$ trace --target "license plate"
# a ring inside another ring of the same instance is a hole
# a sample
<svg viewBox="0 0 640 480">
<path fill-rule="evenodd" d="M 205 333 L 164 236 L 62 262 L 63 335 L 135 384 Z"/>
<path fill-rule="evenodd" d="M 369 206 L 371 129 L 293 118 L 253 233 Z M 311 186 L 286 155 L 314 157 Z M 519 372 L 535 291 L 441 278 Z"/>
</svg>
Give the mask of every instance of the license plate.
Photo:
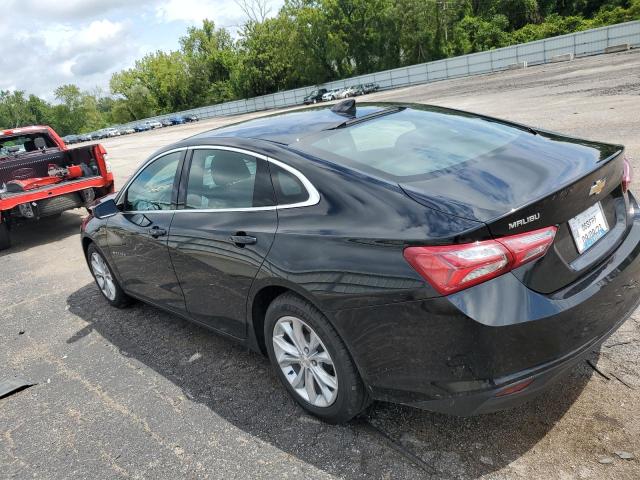
<svg viewBox="0 0 640 480">
<path fill-rule="evenodd" d="M 599 202 L 568 221 L 578 252 L 581 254 L 592 246 L 610 230 L 600 203 Z"/>
</svg>

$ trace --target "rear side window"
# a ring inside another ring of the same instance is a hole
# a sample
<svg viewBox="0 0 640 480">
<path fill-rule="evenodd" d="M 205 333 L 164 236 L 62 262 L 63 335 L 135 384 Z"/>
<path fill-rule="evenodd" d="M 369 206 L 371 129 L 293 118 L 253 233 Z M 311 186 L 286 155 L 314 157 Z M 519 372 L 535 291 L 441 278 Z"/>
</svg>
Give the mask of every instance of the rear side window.
<svg viewBox="0 0 640 480">
<path fill-rule="evenodd" d="M 195 149 L 193 154 L 187 186 L 186 209 L 205 209 L 210 210 L 248 208 L 270 206 L 275 205 L 274 193 L 269 176 L 268 165 L 265 161 L 246 154 L 232 151 L 213 149 Z"/>
<path fill-rule="evenodd" d="M 272 163 L 270 167 L 273 184 L 278 202 L 278 205 L 289 205 L 303 202 L 309 199 L 309 195 L 299 178 L 290 172 L 277 165 Z"/>
<path fill-rule="evenodd" d="M 332 161 L 396 180 L 405 180 L 409 177 L 420 177 L 455 168 L 505 147 L 525 133 L 522 129 L 468 114 L 454 114 L 437 111 L 408 109 L 328 132 L 323 136 L 300 142 L 295 148 Z"/>
</svg>

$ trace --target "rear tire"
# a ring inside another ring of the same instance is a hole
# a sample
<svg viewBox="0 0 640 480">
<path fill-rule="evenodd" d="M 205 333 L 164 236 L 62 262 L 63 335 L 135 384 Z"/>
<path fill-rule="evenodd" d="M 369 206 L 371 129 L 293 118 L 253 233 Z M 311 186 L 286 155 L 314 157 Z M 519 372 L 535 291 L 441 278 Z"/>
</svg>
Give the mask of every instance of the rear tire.
<svg viewBox="0 0 640 480">
<path fill-rule="evenodd" d="M 305 410 L 327 422 L 334 424 L 345 423 L 363 411 L 370 402 L 365 386 L 347 349 L 335 330 L 322 313 L 307 301 L 291 293 L 286 293 L 275 299 L 268 308 L 265 320 L 265 341 L 269 357 L 276 373 L 290 394 Z"/>
<path fill-rule="evenodd" d="M 123 308 L 129 306 L 132 302 L 132 300 L 122 289 L 110 266 L 101 251 L 92 242 L 87 249 L 87 257 L 90 270 L 99 289 L 106 300 L 113 306 L 117 308 Z"/>
<path fill-rule="evenodd" d="M 10 248 L 11 244 L 9 225 L 5 222 L 1 222 L 0 225 L 0 250 L 4 250 Z"/>
</svg>

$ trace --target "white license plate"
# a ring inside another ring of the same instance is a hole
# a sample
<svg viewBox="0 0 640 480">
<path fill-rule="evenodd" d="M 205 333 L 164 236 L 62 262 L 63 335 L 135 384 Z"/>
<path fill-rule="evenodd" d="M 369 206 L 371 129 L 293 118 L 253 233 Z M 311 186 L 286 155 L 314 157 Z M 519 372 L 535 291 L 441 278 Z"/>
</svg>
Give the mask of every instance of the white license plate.
<svg viewBox="0 0 640 480">
<path fill-rule="evenodd" d="M 569 221 L 570 228 L 579 253 L 581 254 L 592 246 L 610 230 L 600 203 L 598 202 Z"/>
</svg>

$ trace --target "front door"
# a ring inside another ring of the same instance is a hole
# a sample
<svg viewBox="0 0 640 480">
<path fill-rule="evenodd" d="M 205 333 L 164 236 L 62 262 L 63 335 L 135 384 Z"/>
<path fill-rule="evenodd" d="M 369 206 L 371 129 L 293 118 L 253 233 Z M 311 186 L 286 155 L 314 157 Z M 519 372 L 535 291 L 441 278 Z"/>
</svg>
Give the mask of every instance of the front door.
<svg viewBox="0 0 640 480">
<path fill-rule="evenodd" d="M 267 161 L 252 154 L 223 149 L 195 148 L 192 154 L 183 208 L 176 211 L 170 230 L 169 248 L 174 267 L 184 293 L 187 309 L 193 318 L 218 330 L 239 338 L 246 337 L 246 308 L 248 292 L 273 242 L 277 226 L 277 214 Z"/>
<path fill-rule="evenodd" d="M 171 263 L 167 243 L 173 215 L 181 162 L 184 155 L 183 150 L 164 155 L 154 160 L 141 171 L 127 188 L 119 201 L 122 212 L 109 219 L 108 244 L 113 261 L 122 281 L 122 286 L 127 292 L 157 305 L 177 311 L 185 311 L 184 298 Z"/>
</svg>

